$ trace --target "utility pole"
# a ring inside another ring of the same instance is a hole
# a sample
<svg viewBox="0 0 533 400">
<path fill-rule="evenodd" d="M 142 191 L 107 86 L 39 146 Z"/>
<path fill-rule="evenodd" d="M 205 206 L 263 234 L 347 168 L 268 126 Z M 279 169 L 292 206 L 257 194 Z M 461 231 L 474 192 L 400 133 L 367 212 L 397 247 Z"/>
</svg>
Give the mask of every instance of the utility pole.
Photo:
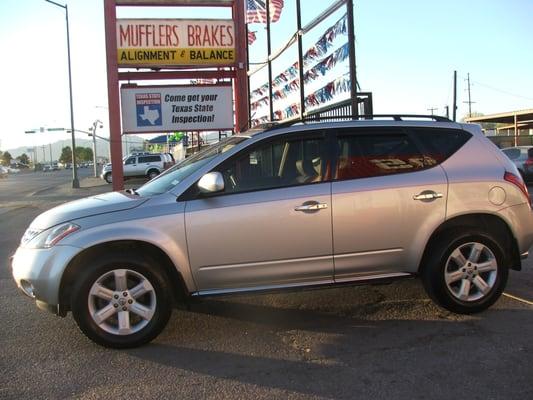
<svg viewBox="0 0 533 400">
<path fill-rule="evenodd" d="M 49 146 L 50 158 L 50 165 L 54 164 L 53 163 L 52 150 L 52 145 L 50 142 Z"/>
<path fill-rule="evenodd" d="M 43 155 L 43 165 L 46 161 L 46 157 L 45 152 L 46 146 L 44 145 L 40 146 L 42 147 Z"/>
<path fill-rule="evenodd" d="M 93 164 L 94 178 L 98 177 L 97 166 L 96 144 L 96 136 L 97 138 L 96 132 L 98 127 L 103 128 L 103 124 L 100 120 L 96 120 L 93 122 L 93 126 L 88 131 L 92 131 L 93 147 Z"/>
<path fill-rule="evenodd" d="M 445 114 L 446 118 L 449 118 L 449 106 L 447 105 L 445 105 Z"/>
<path fill-rule="evenodd" d="M 435 111 L 439 108 L 433 107 L 432 108 L 428 108 L 427 111 L 430 111 L 431 115 L 434 115 L 434 111 Z"/>
<path fill-rule="evenodd" d="M 463 103 L 468 103 L 469 111 L 468 116 L 471 117 L 472 115 L 471 105 L 476 102 L 471 101 L 471 86 L 469 73 L 468 72 L 466 81 L 467 81 L 468 100 L 469 101 L 467 101 Z"/>
<path fill-rule="evenodd" d="M 456 121 L 457 103 L 457 72 L 458 71 L 454 70 L 453 87 L 453 107 L 452 111 L 453 119 L 454 123 Z"/>
</svg>

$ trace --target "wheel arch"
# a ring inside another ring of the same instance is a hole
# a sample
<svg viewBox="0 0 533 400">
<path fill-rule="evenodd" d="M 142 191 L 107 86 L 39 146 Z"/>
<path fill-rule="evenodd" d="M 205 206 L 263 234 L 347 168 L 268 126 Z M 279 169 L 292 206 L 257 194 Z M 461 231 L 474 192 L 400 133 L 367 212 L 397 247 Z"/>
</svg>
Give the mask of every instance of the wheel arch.
<svg viewBox="0 0 533 400">
<path fill-rule="evenodd" d="M 148 255 L 159 266 L 161 270 L 169 280 L 171 288 L 174 305 L 184 302 L 188 296 L 188 290 L 184 280 L 180 273 L 166 253 L 154 244 L 138 240 L 118 240 L 114 241 L 96 244 L 80 252 L 69 262 L 62 275 L 59 290 L 59 315 L 65 315 L 70 309 L 70 304 L 71 290 L 74 284 L 75 278 L 78 271 L 83 268 L 87 261 L 95 258 L 102 253 L 114 251 L 133 253 L 141 255 Z"/>
<path fill-rule="evenodd" d="M 445 221 L 435 230 L 426 244 L 424 252 L 418 267 L 420 273 L 426 264 L 432 248 L 439 238 L 448 233 L 454 230 L 472 228 L 481 229 L 494 235 L 503 246 L 506 266 L 510 269 L 521 270 L 521 259 L 518 244 L 514 235 L 511 229 L 506 221 L 500 217 L 493 214 L 480 213 L 455 216 Z"/>
</svg>

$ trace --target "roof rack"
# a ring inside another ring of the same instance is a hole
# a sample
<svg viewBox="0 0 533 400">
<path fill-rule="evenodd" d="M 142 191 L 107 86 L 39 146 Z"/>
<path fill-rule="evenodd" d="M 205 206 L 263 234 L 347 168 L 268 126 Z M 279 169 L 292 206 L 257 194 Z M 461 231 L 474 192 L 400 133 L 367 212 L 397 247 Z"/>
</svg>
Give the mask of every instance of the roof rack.
<svg viewBox="0 0 533 400">
<path fill-rule="evenodd" d="M 330 120 L 364 120 L 385 119 L 387 118 L 395 121 L 416 120 L 428 119 L 438 122 L 453 122 L 449 118 L 441 116 L 435 115 L 407 114 L 374 114 L 370 115 L 346 115 L 334 116 L 330 115 L 326 116 L 314 115 L 307 115 L 302 118 L 296 118 L 289 120 L 279 122 L 275 121 L 268 122 L 260 125 L 260 127 L 265 129 L 265 131 L 291 126 L 297 123 L 314 122 L 318 122 Z"/>
</svg>

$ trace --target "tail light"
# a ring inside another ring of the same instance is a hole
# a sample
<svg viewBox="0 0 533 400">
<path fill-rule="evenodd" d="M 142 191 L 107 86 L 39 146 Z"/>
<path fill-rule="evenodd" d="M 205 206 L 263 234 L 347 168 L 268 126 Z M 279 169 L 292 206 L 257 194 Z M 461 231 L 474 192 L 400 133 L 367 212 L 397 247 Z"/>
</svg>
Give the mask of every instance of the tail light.
<svg viewBox="0 0 533 400">
<path fill-rule="evenodd" d="M 524 163 L 525 166 L 533 166 L 533 158 L 531 157 L 529 157 Z"/>
<path fill-rule="evenodd" d="M 505 172 L 504 176 L 504 180 L 513 184 L 519 188 L 526 198 L 529 205 L 530 204 L 531 206 L 531 200 L 529 196 L 528 190 L 526 185 L 522 178 L 514 174 L 509 172 Z"/>
</svg>

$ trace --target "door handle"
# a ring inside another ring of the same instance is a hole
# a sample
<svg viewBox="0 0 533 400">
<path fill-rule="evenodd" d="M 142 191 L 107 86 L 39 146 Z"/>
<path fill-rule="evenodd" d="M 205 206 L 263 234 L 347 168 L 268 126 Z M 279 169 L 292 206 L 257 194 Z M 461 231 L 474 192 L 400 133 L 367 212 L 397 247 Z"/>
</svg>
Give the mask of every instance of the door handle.
<svg viewBox="0 0 533 400">
<path fill-rule="evenodd" d="M 313 202 L 314 203 L 307 204 L 303 204 L 294 208 L 295 211 L 304 211 L 302 212 L 309 211 L 317 211 L 323 209 L 327 209 L 328 207 L 329 206 L 325 203 L 321 203 Z"/>
<path fill-rule="evenodd" d="M 439 198 L 443 198 L 443 194 L 432 191 L 427 190 L 422 192 L 417 195 L 414 195 L 413 198 L 414 200 L 429 201 Z"/>
</svg>

